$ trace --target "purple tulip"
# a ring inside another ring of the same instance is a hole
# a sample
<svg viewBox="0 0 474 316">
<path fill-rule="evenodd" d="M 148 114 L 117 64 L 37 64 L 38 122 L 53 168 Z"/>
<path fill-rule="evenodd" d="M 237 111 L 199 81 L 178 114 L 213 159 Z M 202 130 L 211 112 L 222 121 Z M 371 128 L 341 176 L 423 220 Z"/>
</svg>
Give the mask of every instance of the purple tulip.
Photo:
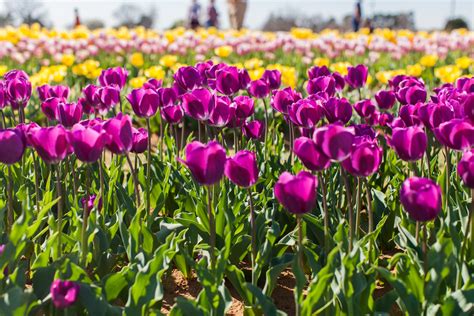
<svg viewBox="0 0 474 316">
<path fill-rule="evenodd" d="M 340 91 L 344 89 L 345 85 L 345 80 L 343 76 L 337 72 L 334 72 L 332 75 L 335 81 L 335 87 L 336 91 Z"/>
<path fill-rule="evenodd" d="M 207 86 L 208 84 L 207 80 L 207 76 L 206 74 L 213 65 L 213 64 L 212 60 L 207 60 L 209 61 L 201 62 L 196 64 L 195 67 L 199 73 L 201 80 L 201 86 Z"/>
<path fill-rule="evenodd" d="M 189 91 L 193 90 L 199 87 L 201 83 L 202 82 L 201 77 L 198 71 L 195 67 L 190 66 L 186 66 L 178 69 L 178 70 L 173 76 L 176 83 L 183 89 Z"/>
<path fill-rule="evenodd" d="M 443 145 L 455 150 L 459 150 L 470 149 L 474 143 L 474 127 L 472 123 L 468 120 L 462 119 L 453 119 L 439 125 L 434 131 L 435 136 L 439 142 Z"/>
<path fill-rule="evenodd" d="M 110 68 L 103 70 L 102 71 L 98 79 L 99 82 L 102 87 L 110 85 L 116 85 L 121 89 L 125 86 L 127 79 L 128 75 L 128 71 L 124 68 L 122 67 L 113 67 L 115 68 Z"/>
<path fill-rule="evenodd" d="M 27 79 L 19 78 L 14 79 L 6 81 L 6 92 L 7 98 L 9 102 L 13 109 L 17 109 L 21 106 L 22 108 L 26 106 L 31 96 L 32 90 L 31 83 Z"/>
<path fill-rule="evenodd" d="M 109 141 L 106 146 L 108 150 L 115 154 L 123 154 L 130 151 L 133 143 L 132 126 L 131 120 L 129 116 L 119 113 L 116 117 L 108 119 L 102 126 L 103 130 L 109 135 Z"/>
<path fill-rule="evenodd" d="M 136 129 L 132 127 L 132 145 L 131 152 L 138 154 L 145 152 L 148 147 L 148 132 L 146 129 L 142 128 Z"/>
<path fill-rule="evenodd" d="M 255 153 L 247 150 L 243 150 L 236 153 L 234 157 L 228 158 L 225 164 L 225 168 L 224 172 L 227 178 L 228 178 L 235 184 L 241 187 L 249 187 L 255 184 L 258 179 L 258 170 L 257 161 Z"/>
<path fill-rule="evenodd" d="M 106 132 L 102 130 L 100 126 L 92 127 L 86 127 L 81 124 L 76 124 L 72 129 L 68 135 L 69 142 L 73 148 L 74 152 L 79 160 L 88 163 L 93 163 L 97 161 L 100 157 L 102 153 L 104 148 L 109 142 L 109 136 Z"/>
<path fill-rule="evenodd" d="M 51 298 L 53 303 L 56 308 L 61 309 L 67 308 L 75 304 L 78 299 L 80 288 L 79 284 L 75 282 L 71 281 L 65 281 L 57 279 L 52 282 L 50 289 Z"/>
<path fill-rule="evenodd" d="M 359 116 L 363 118 L 367 118 L 371 116 L 376 111 L 376 107 L 375 106 L 370 99 L 366 99 L 358 102 L 354 105 L 354 108 L 359 115 Z"/>
<path fill-rule="evenodd" d="M 6 88 L 4 82 L 0 80 L 0 109 L 4 109 L 7 105 L 8 102 L 6 92 Z"/>
<path fill-rule="evenodd" d="M 27 73 L 22 70 L 14 69 L 13 69 L 4 74 L 3 78 L 7 81 L 15 79 L 20 79 L 29 80 L 29 77 Z"/>
<path fill-rule="evenodd" d="M 391 109 L 394 105 L 396 100 L 396 97 L 394 92 L 389 90 L 379 90 L 375 95 L 375 99 L 379 108 L 385 110 Z"/>
<path fill-rule="evenodd" d="M 88 197 L 82 197 L 80 201 L 81 205 L 84 208 L 86 206 L 88 207 L 86 208 L 89 213 L 87 214 L 90 214 L 90 212 L 94 207 L 97 196 L 94 194 L 93 194 Z M 100 211 L 102 208 L 102 198 L 99 198 L 97 208 Z"/>
<path fill-rule="evenodd" d="M 470 150 L 465 152 L 462 157 L 458 164 L 457 169 L 457 171 L 465 186 L 470 187 L 468 188 L 474 189 L 474 150 L 472 149 Z"/>
<path fill-rule="evenodd" d="M 57 118 L 58 122 L 68 128 L 79 122 L 81 120 L 83 112 L 82 109 L 82 105 L 79 103 L 64 103 L 60 102 L 57 107 Z"/>
<path fill-rule="evenodd" d="M 324 111 L 318 103 L 313 100 L 309 99 L 301 99 L 290 106 L 288 110 L 288 114 L 290 119 L 295 125 L 309 129 L 314 128 L 324 115 Z"/>
<path fill-rule="evenodd" d="M 182 118 L 183 118 L 184 112 L 181 106 L 179 105 L 170 105 L 162 108 L 161 109 L 161 116 L 167 123 L 172 124 L 176 124 L 180 122 L 181 122 Z"/>
<path fill-rule="evenodd" d="M 418 110 L 420 106 L 423 103 L 418 103 L 414 105 L 410 104 L 409 104 L 401 106 L 399 110 L 399 115 L 400 119 L 402 119 L 405 126 L 421 125 L 422 121 L 418 115 Z"/>
<path fill-rule="evenodd" d="M 462 105 L 464 113 L 469 119 L 474 120 L 474 93 L 470 93 L 464 100 Z"/>
<path fill-rule="evenodd" d="M 241 77 L 237 68 L 235 67 L 224 66 L 215 72 L 215 90 L 225 95 L 232 95 L 236 93 L 240 89 L 242 85 L 241 81 Z"/>
<path fill-rule="evenodd" d="M 244 135 L 248 138 L 253 139 L 260 139 L 264 136 L 265 127 L 264 123 L 258 120 L 254 120 L 254 121 L 247 122 L 246 121 L 242 127 L 242 131 Z"/>
<path fill-rule="evenodd" d="M 362 177 L 366 177 L 376 172 L 381 164 L 383 153 L 382 149 L 378 145 L 376 140 L 366 136 L 360 136 L 356 138 L 355 143 L 353 143 L 351 155 L 345 160 L 342 163 L 343 168 L 351 174 L 355 176 Z"/>
<path fill-rule="evenodd" d="M 288 87 L 281 90 L 273 91 L 272 96 L 271 102 L 271 106 L 277 111 L 285 115 L 288 113 L 288 107 L 295 102 L 296 102 L 301 99 L 301 94 L 300 94 L 291 88 L 289 87 Z"/>
<path fill-rule="evenodd" d="M 215 97 L 209 90 L 203 88 L 199 88 L 192 91 L 184 95 L 182 104 L 185 112 L 188 116 L 200 121 L 204 121 L 208 120 L 216 102 Z"/>
<path fill-rule="evenodd" d="M 258 80 L 250 81 L 250 85 L 248 89 L 249 94 L 256 98 L 263 98 L 267 97 L 270 91 L 270 88 L 268 84 L 265 80 L 261 79 Z"/>
<path fill-rule="evenodd" d="M 368 68 L 364 65 L 358 65 L 354 67 L 348 67 L 348 72 L 346 76 L 345 77 L 346 81 L 349 85 L 351 88 L 356 89 L 363 87 L 366 83 L 368 75 Z"/>
<path fill-rule="evenodd" d="M 308 69 L 307 73 L 309 80 L 323 76 L 330 76 L 331 74 L 331 73 L 327 67 L 328 66 L 317 67 L 319 66 L 315 66 Z"/>
<path fill-rule="evenodd" d="M 176 104 L 175 103 L 178 99 L 178 93 L 175 88 L 171 87 L 171 88 L 168 87 L 158 88 L 157 92 L 159 96 L 160 103 L 159 105 L 160 107 L 164 107 L 172 105 Z"/>
<path fill-rule="evenodd" d="M 279 88 L 281 84 L 281 74 L 279 70 L 265 70 L 261 78 L 263 80 L 266 82 L 270 89 L 270 90 L 274 90 Z"/>
<path fill-rule="evenodd" d="M 120 102 L 120 88 L 116 85 L 111 85 L 107 86 L 98 88 L 96 92 L 96 96 L 98 99 L 98 106 L 99 112 L 101 112 L 105 113 L 114 106 Z"/>
<path fill-rule="evenodd" d="M 402 185 L 400 192 L 400 200 L 403 206 L 413 220 L 424 222 L 434 220 L 441 210 L 442 204 L 441 191 L 439 186 L 433 181 L 431 179 L 415 177 L 412 177 L 405 180 Z"/>
<path fill-rule="evenodd" d="M 70 91 L 69 87 L 67 86 L 62 85 L 52 86 L 46 84 L 38 87 L 37 90 L 40 101 L 43 102 L 52 97 L 60 99 L 64 101 L 66 101 L 69 95 Z"/>
<path fill-rule="evenodd" d="M 327 99 L 327 102 L 323 103 L 323 107 L 325 111 L 325 116 L 330 123 L 334 123 L 339 122 L 345 124 L 351 120 L 352 114 L 352 107 L 348 100 L 344 98 L 339 99 L 334 97 Z"/>
<path fill-rule="evenodd" d="M 280 204 L 290 212 L 296 214 L 302 214 L 310 212 L 314 207 L 316 203 L 316 191 L 318 182 L 315 176 L 305 171 L 301 171 L 295 176 L 287 172 L 281 174 L 274 188 L 275 195 Z"/>
<path fill-rule="evenodd" d="M 187 160 L 177 159 L 189 168 L 195 180 L 202 185 L 210 185 L 214 184 L 220 180 L 224 173 L 224 168 L 226 160 L 226 155 L 225 151 L 219 143 L 215 141 L 212 141 L 207 144 L 203 144 L 197 141 L 193 141 L 185 147 L 186 159 Z"/>
<path fill-rule="evenodd" d="M 463 78 L 459 78 L 456 83 L 456 88 L 460 91 L 462 91 L 468 93 L 474 93 L 474 77 L 469 78 L 465 77 Z"/>
<path fill-rule="evenodd" d="M 214 99 L 215 103 L 210 114 L 208 122 L 212 126 L 222 127 L 228 124 L 234 120 L 235 114 L 235 108 L 232 108 L 230 99 L 226 96 L 214 96 L 213 101 Z"/>
<path fill-rule="evenodd" d="M 155 91 L 162 87 L 163 82 L 162 80 L 158 80 L 154 78 L 152 78 L 150 79 L 141 86 L 146 89 L 151 89 Z"/>
<path fill-rule="evenodd" d="M 250 75 L 246 69 L 239 69 L 238 71 L 239 77 L 240 89 L 245 90 L 247 90 L 251 81 Z"/>
<path fill-rule="evenodd" d="M 233 103 L 235 104 L 235 116 L 238 118 L 245 119 L 250 116 L 254 113 L 254 100 L 251 98 L 247 96 L 238 96 L 233 99 Z"/>
<path fill-rule="evenodd" d="M 325 92 L 330 96 L 334 96 L 334 95 L 336 91 L 336 83 L 335 79 L 331 76 L 321 76 L 323 77 L 319 77 L 309 80 L 306 89 L 309 95 L 314 94 L 321 92 Z"/>
<path fill-rule="evenodd" d="M 425 132 L 421 126 L 412 126 L 404 128 L 392 128 L 392 135 L 389 141 L 389 145 L 394 149 L 397 154 L 402 160 L 409 161 L 415 161 L 421 159 L 425 152 L 427 147 L 427 136 Z"/>
<path fill-rule="evenodd" d="M 44 128 L 42 127 L 30 129 L 27 137 L 29 142 L 43 160 L 44 161 L 49 164 L 56 164 L 65 159 L 69 151 L 69 143 L 66 129 L 61 125 Z"/>
<path fill-rule="evenodd" d="M 312 139 L 305 137 L 300 137 L 294 140 L 293 150 L 296 155 L 307 169 L 314 171 L 321 171 L 327 169 L 331 164 L 330 160 L 318 147 Z"/>
<path fill-rule="evenodd" d="M 10 165 L 15 163 L 19 161 L 22 157 L 26 146 L 26 142 L 25 138 L 23 134 L 19 128 L 12 128 L 10 129 L 6 129 L 0 130 L 0 162 Z"/>
<path fill-rule="evenodd" d="M 340 162 L 344 160 L 350 156 L 354 139 L 354 128 L 346 127 L 336 124 L 330 124 L 319 128 L 315 130 L 313 138 L 316 144 L 325 155 L 329 158 L 334 161 Z"/>
<path fill-rule="evenodd" d="M 55 120 L 58 116 L 58 108 L 59 104 L 63 102 L 60 98 L 52 97 L 47 99 L 41 103 L 41 109 L 42 111 L 49 120 Z"/>
<path fill-rule="evenodd" d="M 156 114 L 158 107 L 160 103 L 160 98 L 158 93 L 151 89 L 147 89 L 142 88 L 138 89 L 134 89 L 127 97 L 127 99 L 131 105 L 133 110 L 136 115 L 140 117 L 144 117 L 148 118 L 153 116 Z"/>
<path fill-rule="evenodd" d="M 396 89 L 396 97 L 402 105 L 409 104 L 416 104 L 419 102 L 426 102 L 427 93 L 423 83 L 416 78 L 412 77 L 407 77 L 399 83 Z"/>
</svg>

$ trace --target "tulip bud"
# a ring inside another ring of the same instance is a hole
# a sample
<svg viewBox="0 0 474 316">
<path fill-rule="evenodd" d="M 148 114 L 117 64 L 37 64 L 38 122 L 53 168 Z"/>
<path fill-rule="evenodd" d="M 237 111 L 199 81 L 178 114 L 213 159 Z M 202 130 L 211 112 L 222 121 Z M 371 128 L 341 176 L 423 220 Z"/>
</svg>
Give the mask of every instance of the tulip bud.
<svg viewBox="0 0 474 316">
<path fill-rule="evenodd" d="M 191 172 L 195 180 L 202 185 L 210 185 L 214 184 L 220 180 L 224 173 L 224 167 L 226 160 L 226 152 L 218 142 L 212 141 L 207 144 L 203 144 L 197 141 L 193 141 L 185 147 L 186 160 L 179 159 L 179 161 L 187 166 Z"/>
<path fill-rule="evenodd" d="M 426 150 L 427 146 L 427 136 L 422 127 L 418 126 L 412 126 L 404 128 L 393 128 L 392 132 L 392 136 L 389 141 L 389 145 L 394 149 L 397 154 L 402 160 L 409 161 L 414 161 L 418 160 L 422 158 Z"/>
<path fill-rule="evenodd" d="M 69 144 L 66 129 L 61 125 L 44 128 L 40 127 L 30 129 L 27 136 L 28 141 L 42 159 L 49 164 L 56 164 L 65 159 L 69 151 Z"/>
<path fill-rule="evenodd" d="M 348 83 L 351 88 L 356 89 L 363 87 L 366 83 L 368 75 L 368 68 L 364 65 L 358 65 L 355 67 L 348 67 L 348 73 L 345 78 L 347 83 Z"/>
<path fill-rule="evenodd" d="M 56 308 L 61 309 L 67 308 L 75 304 L 78 298 L 80 287 L 76 282 L 70 281 L 64 281 L 57 279 L 52 282 L 50 289 L 51 298 L 53 303 Z"/>
<path fill-rule="evenodd" d="M 139 154 L 145 152 L 148 147 L 148 132 L 146 129 L 142 128 L 136 129 L 132 127 L 132 145 L 131 152 Z"/>
<path fill-rule="evenodd" d="M 25 149 L 26 143 L 24 136 L 21 131 L 21 130 L 17 128 L 9 129 L 0 130 L 0 162 L 10 165 L 15 163 L 19 161 L 23 155 Z"/>
<path fill-rule="evenodd" d="M 132 131 L 132 125 L 130 117 L 119 112 L 116 117 L 108 119 L 103 125 L 102 128 L 109 136 L 109 141 L 106 146 L 112 153 L 119 154 L 123 154 L 130 151 L 132 147 L 133 140 Z"/>
<path fill-rule="evenodd" d="M 224 173 L 232 182 L 239 186 L 244 187 L 249 187 L 255 184 L 258 178 L 258 169 L 256 157 L 255 153 L 247 150 L 243 150 L 236 153 L 234 157 L 228 158 L 225 165 L 225 169 Z"/>
<path fill-rule="evenodd" d="M 137 116 L 142 117 L 146 117 L 148 118 L 153 116 L 156 114 L 158 107 L 160 103 L 160 98 L 157 92 L 151 89 L 139 88 L 141 89 L 134 89 L 127 97 L 127 99 L 131 105 L 134 112 Z"/>
<path fill-rule="evenodd" d="M 331 163 L 329 158 L 325 155 L 321 151 L 312 139 L 305 137 L 300 137 L 294 140 L 293 150 L 296 155 L 301 161 L 306 168 L 313 171 L 321 171 L 327 169 Z"/>
<path fill-rule="evenodd" d="M 256 120 L 248 122 L 245 122 L 242 128 L 242 131 L 244 135 L 248 138 L 253 139 L 261 139 L 264 134 L 265 126 L 263 122 Z"/>
<path fill-rule="evenodd" d="M 403 206 L 413 220 L 424 222 L 434 220 L 441 210 L 441 206 L 442 200 L 440 187 L 430 179 L 416 177 L 412 177 L 405 180 L 402 185 L 400 192 L 400 200 Z"/>
<path fill-rule="evenodd" d="M 310 172 L 302 171 L 295 176 L 287 172 L 281 174 L 274 188 L 275 195 L 280 204 L 290 212 L 296 214 L 302 214 L 310 212 L 314 207 L 316 203 L 316 197 L 317 179 Z"/>
</svg>

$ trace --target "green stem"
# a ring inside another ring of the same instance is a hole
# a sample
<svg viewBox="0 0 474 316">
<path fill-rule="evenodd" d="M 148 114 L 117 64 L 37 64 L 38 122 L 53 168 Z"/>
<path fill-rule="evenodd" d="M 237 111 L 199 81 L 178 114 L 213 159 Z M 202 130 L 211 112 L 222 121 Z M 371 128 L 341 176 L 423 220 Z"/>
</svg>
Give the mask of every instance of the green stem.
<svg viewBox="0 0 474 316">
<path fill-rule="evenodd" d="M 327 193 L 326 182 L 325 184 L 324 177 L 320 174 L 322 173 L 318 173 L 319 183 L 321 184 L 322 196 L 323 211 L 324 229 L 324 244 L 326 255 L 328 254 L 329 250 L 329 216 L 326 197 Z"/>
<path fill-rule="evenodd" d="M 145 213 L 146 211 L 146 216 L 150 210 L 150 201 L 151 181 L 151 135 L 150 118 L 146 118 L 148 133 L 148 137 L 147 158 L 147 171 L 146 175 L 147 175 L 146 196 L 146 206 Z"/>
<path fill-rule="evenodd" d="M 344 181 L 346 190 L 345 189 L 346 194 L 348 210 L 349 224 L 349 251 L 352 251 L 353 242 L 354 230 L 354 225 L 353 212 L 351 195 L 349 181 L 347 174 L 344 169 L 344 168 L 341 167 L 341 172 L 343 176 Z"/>
<path fill-rule="evenodd" d="M 446 179 L 445 198 L 445 209 L 447 213 L 449 209 L 449 194 L 450 178 L 451 162 L 449 149 L 446 145 L 445 148 L 446 168 Z"/>
<path fill-rule="evenodd" d="M 8 199 L 7 220 L 7 225 L 6 230 L 7 234 L 9 234 L 13 225 L 13 212 L 14 214 L 13 205 L 13 183 L 12 178 L 11 167 L 9 164 L 7 168 L 8 170 L 8 179 L 7 183 Z"/>
<path fill-rule="evenodd" d="M 360 220 L 362 204 L 361 202 L 362 188 L 362 184 L 360 178 L 361 177 L 357 177 L 357 192 L 356 203 L 357 209 L 355 222 L 355 226 L 356 238 L 359 238 L 360 236 Z"/>
<path fill-rule="evenodd" d="M 128 152 L 126 152 L 125 155 L 126 159 L 130 169 L 134 185 L 134 190 L 136 197 L 136 209 L 140 208 L 141 202 L 139 191 L 139 185 L 138 178 L 136 172 L 136 170 L 133 165 Z"/>
<path fill-rule="evenodd" d="M 81 235 L 82 245 L 82 256 L 81 260 L 84 267 L 87 265 L 87 260 L 88 248 L 87 239 L 88 239 L 87 235 L 87 231 L 89 212 L 87 200 L 84 204 L 83 209 L 84 207 L 83 214 L 83 222 Z M 90 193 L 91 178 L 90 171 L 90 167 L 87 163 L 85 166 L 86 172 L 86 185 L 85 189 L 86 193 L 86 199 L 89 197 Z"/>
<path fill-rule="evenodd" d="M 267 149 L 268 127 L 269 129 L 268 122 L 268 116 L 267 103 L 265 98 L 263 99 L 264 107 L 264 120 L 265 124 L 264 139 L 264 160 L 265 162 L 267 158 L 267 154 L 268 148 Z"/>
<path fill-rule="evenodd" d="M 216 258 L 215 257 L 215 248 L 216 232 L 215 221 L 213 212 L 212 207 L 212 200 L 211 193 L 212 187 L 210 186 L 206 187 L 207 191 L 207 195 L 208 201 L 207 205 L 208 209 L 209 224 L 210 228 L 210 236 L 209 240 L 210 252 L 211 267 L 212 271 L 214 271 Z"/>
<path fill-rule="evenodd" d="M 372 200 L 371 193 L 371 189 L 367 180 L 365 180 L 366 190 L 367 205 L 368 215 L 368 233 L 370 233 L 372 232 L 374 228 L 373 219 Z"/>
<path fill-rule="evenodd" d="M 36 207 L 36 211 L 39 212 L 39 202 L 40 198 L 39 193 L 39 178 L 38 163 L 37 158 L 35 153 L 32 153 L 33 157 L 34 168 L 35 178 L 35 195 Z"/>
<path fill-rule="evenodd" d="M 257 242 L 256 237 L 257 233 L 256 230 L 254 208 L 252 196 L 251 188 L 247 189 L 248 194 L 250 209 L 250 214 L 251 236 L 252 260 L 252 284 L 257 287 L 257 277 L 255 273 L 256 271 L 257 246 L 256 243 Z"/>
<path fill-rule="evenodd" d="M 57 254 L 58 252 L 58 257 L 59 259 L 62 255 L 62 245 L 61 241 L 62 235 L 62 231 L 63 209 L 63 197 L 61 181 L 61 166 L 59 163 L 56 167 L 56 184 L 57 188 L 58 206 L 58 220 L 57 229 L 58 237 L 57 235 L 58 241 L 58 249 Z"/>
</svg>

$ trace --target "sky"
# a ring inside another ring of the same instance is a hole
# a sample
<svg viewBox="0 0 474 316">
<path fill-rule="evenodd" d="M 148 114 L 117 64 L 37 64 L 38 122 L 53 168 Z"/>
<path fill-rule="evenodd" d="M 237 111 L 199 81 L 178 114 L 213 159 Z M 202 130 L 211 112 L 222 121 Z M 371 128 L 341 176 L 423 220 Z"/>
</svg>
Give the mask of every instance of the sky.
<svg viewBox="0 0 474 316">
<path fill-rule="evenodd" d="M 48 13 L 50 23 L 59 28 L 66 28 L 74 22 L 74 8 L 78 8 L 82 22 L 89 19 L 100 19 L 109 27 L 115 26 L 117 22 L 113 14 L 123 3 L 132 3 L 145 9 L 155 6 L 157 14 L 155 28 L 160 29 L 167 28 L 177 20 L 186 18 L 188 7 L 192 0 L 167 0 L 125 1 L 101 0 L 97 1 L 87 0 L 39 0 Z M 326 18 L 333 17 L 339 20 L 346 15 L 353 12 L 355 0 L 248 0 L 247 12 L 244 25 L 252 29 L 257 29 L 261 27 L 271 13 L 282 13 L 293 12 L 298 15 L 307 16 L 321 15 Z M 382 13 L 414 12 L 416 28 L 425 30 L 441 28 L 452 13 L 452 0 L 363 0 L 363 11 L 366 16 L 375 12 Z M 470 26 L 474 28 L 474 0 L 455 0 L 454 15 L 462 17 L 468 22 Z M 220 15 L 221 27 L 226 28 L 230 25 L 227 15 L 227 0 L 216 0 L 216 5 Z M 209 0 L 198 0 L 205 9 Z M 4 8 L 2 3 L 15 0 L 0 0 L 0 8 Z"/>
</svg>

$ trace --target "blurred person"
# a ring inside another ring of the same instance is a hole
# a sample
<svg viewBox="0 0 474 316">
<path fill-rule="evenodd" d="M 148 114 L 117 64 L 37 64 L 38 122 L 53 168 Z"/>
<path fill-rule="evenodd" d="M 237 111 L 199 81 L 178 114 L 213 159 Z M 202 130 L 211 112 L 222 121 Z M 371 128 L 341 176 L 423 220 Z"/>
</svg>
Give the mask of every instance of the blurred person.
<svg viewBox="0 0 474 316">
<path fill-rule="evenodd" d="M 247 5 L 247 0 L 228 0 L 229 12 L 230 23 L 232 28 L 235 29 L 241 29 L 243 25 L 243 22 Z"/>
<path fill-rule="evenodd" d="M 362 4 L 362 0 L 359 0 L 356 2 L 354 14 L 352 22 L 353 26 L 353 31 L 355 32 L 359 31 L 362 20 L 362 7 L 361 9 Z"/>
<path fill-rule="evenodd" d="M 74 27 L 77 27 L 81 25 L 79 14 L 79 12 L 77 8 L 74 9 L 75 18 Z"/>
<path fill-rule="evenodd" d="M 193 29 L 197 29 L 200 25 L 200 21 L 199 20 L 201 11 L 201 7 L 197 0 L 192 0 L 192 3 L 189 12 L 189 27 Z"/>
<path fill-rule="evenodd" d="M 207 23 L 207 27 L 218 27 L 218 14 L 217 10 L 215 6 L 215 0 L 210 0 L 209 6 L 207 12 L 208 18 Z"/>
</svg>

